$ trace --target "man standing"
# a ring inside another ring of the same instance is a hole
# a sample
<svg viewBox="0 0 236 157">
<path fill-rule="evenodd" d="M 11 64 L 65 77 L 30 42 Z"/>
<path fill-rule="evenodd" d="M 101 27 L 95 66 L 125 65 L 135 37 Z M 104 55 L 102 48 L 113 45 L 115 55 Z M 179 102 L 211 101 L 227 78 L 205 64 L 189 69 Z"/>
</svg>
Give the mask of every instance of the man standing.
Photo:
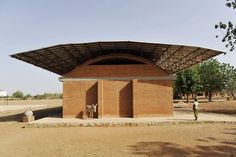
<svg viewBox="0 0 236 157">
<path fill-rule="evenodd" d="M 193 109 L 195 120 L 199 119 L 198 118 L 198 102 L 196 97 L 194 100 L 193 107 Z"/>
</svg>

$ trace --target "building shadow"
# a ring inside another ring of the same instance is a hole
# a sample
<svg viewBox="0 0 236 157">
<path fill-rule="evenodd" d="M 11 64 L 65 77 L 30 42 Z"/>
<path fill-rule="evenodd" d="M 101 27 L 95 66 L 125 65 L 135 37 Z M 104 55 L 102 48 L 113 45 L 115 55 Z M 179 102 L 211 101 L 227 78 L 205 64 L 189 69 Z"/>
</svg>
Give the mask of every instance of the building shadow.
<svg viewBox="0 0 236 157">
<path fill-rule="evenodd" d="M 130 82 L 122 88 L 119 92 L 119 116 L 122 117 L 133 117 L 133 108 L 132 97 L 133 99 L 132 92 L 132 85 Z"/>
<path fill-rule="evenodd" d="M 84 111 L 80 111 L 76 116 L 76 118 L 83 118 L 84 116 Z"/>
<path fill-rule="evenodd" d="M 174 118 L 170 118 L 166 120 L 177 121 L 183 122 L 181 121 L 188 122 L 196 122 L 198 121 L 194 121 L 194 118 L 190 119 L 180 119 Z"/>
<path fill-rule="evenodd" d="M 59 107 L 55 107 L 44 109 L 37 110 L 33 110 L 33 113 L 35 117 L 35 120 L 47 117 L 62 117 L 62 108 L 61 106 Z M 21 122 L 24 115 L 23 111 L 22 113 L 17 113 L 9 115 L 4 116 L 0 116 L 0 122 L 15 121 Z"/>
<path fill-rule="evenodd" d="M 170 87 L 172 88 L 172 84 L 165 80 L 138 80 L 139 84 L 140 83 L 152 84 L 161 86 Z"/>
<path fill-rule="evenodd" d="M 86 115 L 81 116 L 83 117 L 76 117 L 79 118 L 84 118 L 83 116 L 87 116 L 90 114 L 86 111 L 86 107 L 87 105 L 98 104 L 98 95 L 97 91 L 98 91 L 97 83 L 96 83 L 90 87 L 86 92 L 86 98 L 85 109 Z M 95 113 L 94 114 L 94 118 L 98 118 L 98 107 L 97 105 L 97 109 Z"/>
</svg>

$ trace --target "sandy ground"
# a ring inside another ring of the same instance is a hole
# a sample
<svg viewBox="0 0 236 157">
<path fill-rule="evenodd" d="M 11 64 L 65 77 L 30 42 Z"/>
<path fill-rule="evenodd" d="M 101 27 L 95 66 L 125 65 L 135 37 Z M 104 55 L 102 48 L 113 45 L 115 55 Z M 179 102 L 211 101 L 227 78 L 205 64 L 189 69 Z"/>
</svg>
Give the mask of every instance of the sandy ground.
<svg viewBox="0 0 236 157">
<path fill-rule="evenodd" d="M 49 116 L 59 116 L 61 115 L 62 105 L 62 99 L 53 99 L 49 100 L 9 100 L 7 104 L 6 101 L 2 100 L 0 100 L 0 122 L 7 121 L 21 121 L 23 116 L 24 112 L 30 108 L 33 110 L 36 119 Z"/>
<path fill-rule="evenodd" d="M 185 124 L 173 125 L 169 124 L 152 127 L 78 127 L 56 128 L 22 128 L 25 124 L 17 122 L 0 122 L 0 127 L 1 131 L 0 136 L 0 157 L 26 157 L 24 156 L 36 157 L 40 156 L 45 157 L 78 157 L 95 156 L 100 157 L 107 156 L 128 157 L 133 156 L 148 157 L 165 156 L 163 157 L 178 156 L 182 157 L 187 156 L 199 157 L 212 156 L 216 157 L 229 156 L 236 156 L 236 125 L 227 123 L 223 124 L 216 123 L 210 124 Z M 231 101 L 229 102 L 222 102 L 201 104 L 200 110 L 205 113 L 213 112 L 214 113 L 222 113 L 222 109 L 226 115 L 235 116 L 234 112 L 236 105 L 236 101 Z M 176 108 L 175 111 L 179 114 L 191 112 L 191 104 L 190 104 L 183 108 Z"/>
<path fill-rule="evenodd" d="M 0 112 L 3 112 L 15 110 L 20 110 L 24 109 L 25 110 L 30 109 L 28 108 L 35 109 L 45 107 L 48 105 L 0 105 Z"/>
<path fill-rule="evenodd" d="M 230 115 L 236 115 L 236 100 L 232 100 L 230 101 L 220 101 L 203 103 L 199 103 L 199 108 L 200 112 L 209 113 L 225 114 Z M 192 112 L 192 103 L 186 103 L 180 102 L 173 105 L 177 108 L 175 108 L 175 111 L 188 112 Z"/>
<path fill-rule="evenodd" d="M 53 106 L 58 105 L 62 105 L 62 99 L 44 99 L 42 100 L 10 100 L 8 101 L 4 100 L 0 100 L 0 105 L 49 105 Z"/>
<path fill-rule="evenodd" d="M 34 157 L 40 156 L 59 157 L 68 156 L 66 157 L 95 156 L 99 157 L 106 156 L 124 157 L 135 156 L 151 157 L 158 156 L 198 156 L 212 156 L 216 157 L 229 156 L 236 156 L 236 126 L 232 124 L 211 124 L 165 125 L 154 127 L 89 127 L 55 128 L 42 128 L 38 129 L 34 128 L 21 128 L 23 124 L 17 123 L 2 122 L 0 125 L 1 130 L 0 139 L 0 151 L 1 157 L 23 157 L 27 156 Z"/>
</svg>

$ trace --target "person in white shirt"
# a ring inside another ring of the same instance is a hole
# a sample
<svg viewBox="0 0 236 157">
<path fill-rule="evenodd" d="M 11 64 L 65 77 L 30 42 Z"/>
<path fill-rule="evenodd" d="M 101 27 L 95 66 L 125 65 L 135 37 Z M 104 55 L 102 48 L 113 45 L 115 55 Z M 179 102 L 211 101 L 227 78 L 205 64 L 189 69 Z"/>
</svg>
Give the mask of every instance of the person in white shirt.
<svg viewBox="0 0 236 157">
<path fill-rule="evenodd" d="M 193 109 L 195 120 L 199 119 L 198 118 L 198 102 L 196 97 L 194 100 L 193 107 Z"/>
</svg>

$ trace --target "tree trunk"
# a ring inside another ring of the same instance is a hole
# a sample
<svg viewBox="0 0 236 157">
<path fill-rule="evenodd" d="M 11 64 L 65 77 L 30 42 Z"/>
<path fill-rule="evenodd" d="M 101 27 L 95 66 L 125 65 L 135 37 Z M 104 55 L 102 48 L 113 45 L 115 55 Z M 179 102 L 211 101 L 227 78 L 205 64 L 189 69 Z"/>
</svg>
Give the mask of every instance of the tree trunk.
<svg viewBox="0 0 236 157">
<path fill-rule="evenodd" d="M 187 103 L 189 103 L 189 94 L 187 94 Z"/>
<path fill-rule="evenodd" d="M 208 94 L 209 102 L 213 101 L 212 100 L 212 92 L 209 92 Z"/>
<path fill-rule="evenodd" d="M 182 98 L 185 99 L 185 95 L 187 94 L 183 93 Z"/>
<path fill-rule="evenodd" d="M 234 93 L 235 92 L 231 91 L 231 95 L 234 99 L 235 95 L 234 97 Z"/>
<path fill-rule="evenodd" d="M 209 97 L 208 96 L 208 92 L 205 91 L 205 98 Z"/>
</svg>

